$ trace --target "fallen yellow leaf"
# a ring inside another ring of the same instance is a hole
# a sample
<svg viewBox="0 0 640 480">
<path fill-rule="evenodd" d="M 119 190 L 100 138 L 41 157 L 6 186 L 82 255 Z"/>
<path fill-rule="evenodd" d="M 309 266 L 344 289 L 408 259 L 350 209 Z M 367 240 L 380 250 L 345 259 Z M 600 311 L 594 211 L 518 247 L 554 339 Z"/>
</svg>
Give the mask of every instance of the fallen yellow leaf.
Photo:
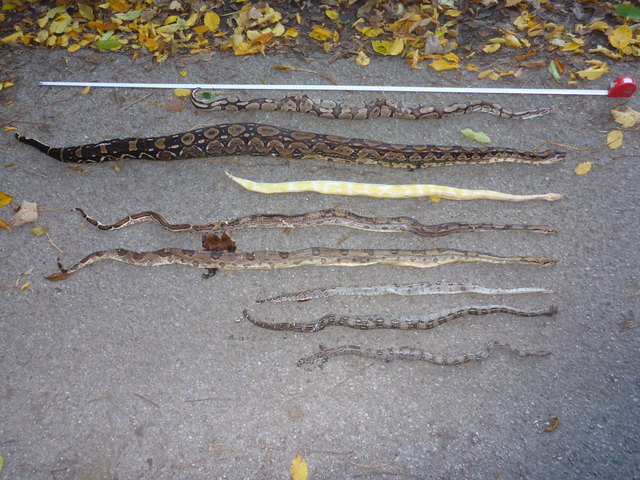
<svg viewBox="0 0 640 480">
<path fill-rule="evenodd" d="M 179 71 L 179 75 L 183 77 L 186 77 L 188 75 L 186 71 Z"/>
<path fill-rule="evenodd" d="M 0 191 L 0 207 L 2 207 L 8 205 L 13 201 L 13 197 L 5 193 Z"/>
<path fill-rule="evenodd" d="M 180 97 L 185 97 L 190 95 L 191 94 L 191 90 L 187 89 L 177 88 L 178 89 L 174 89 L 174 95 Z"/>
<path fill-rule="evenodd" d="M 526 11 L 522 13 L 512 22 L 518 27 L 518 30 L 523 30 L 528 27 L 532 17 L 532 14 Z"/>
<path fill-rule="evenodd" d="M 499 43 L 493 43 L 495 44 L 490 44 L 483 47 L 483 51 L 486 53 L 493 53 L 500 49 L 501 48 L 501 44 Z"/>
<path fill-rule="evenodd" d="M 462 14 L 462 11 L 455 9 L 448 9 L 443 12 L 444 15 L 451 17 L 457 17 Z"/>
<path fill-rule="evenodd" d="M 383 33 L 385 31 L 381 28 L 375 28 L 367 26 L 363 28 L 360 32 L 369 37 L 373 38 L 378 36 Z"/>
<path fill-rule="evenodd" d="M 81 94 L 85 95 L 89 93 L 91 87 L 90 86 L 86 86 L 82 91 Z"/>
<path fill-rule="evenodd" d="M 609 72 L 609 68 L 607 66 L 604 62 L 590 60 L 586 62 L 592 64 L 592 66 L 586 69 L 576 72 L 579 77 L 583 79 L 594 80 Z"/>
<path fill-rule="evenodd" d="M 356 59 L 356 63 L 361 66 L 365 66 L 370 64 L 370 59 L 364 51 L 360 51 L 357 56 Z"/>
<path fill-rule="evenodd" d="M 582 175 L 586 174 L 591 171 L 594 162 L 590 162 L 586 161 L 588 162 L 583 162 L 576 166 L 575 170 L 574 168 L 574 173 L 577 175 Z"/>
<path fill-rule="evenodd" d="M 30 229 L 29 232 L 38 237 L 46 234 L 47 233 L 47 229 L 43 227 L 37 227 Z"/>
<path fill-rule="evenodd" d="M 17 127 L 6 126 L 2 129 L 6 132 L 11 131 L 16 131 L 17 129 Z"/>
<path fill-rule="evenodd" d="M 12 231 L 11 227 L 3 220 L 0 220 L 0 228 L 2 228 L 11 232 Z"/>
<path fill-rule="evenodd" d="M 314 25 L 311 32 L 309 34 L 310 37 L 316 40 L 323 41 L 327 41 L 333 37 L 333 32 L 322 27 L 318 25 Z"/>
<path fill-rule="evenodd" d="M 88 5 L 80 3 L 79 5 L 78 3 L 78 10 L 81 16 L 86 19 L 89 20 L 94 20 L 94 14 L 92 8 Z"/>
<path fill-rule="evenodd" d="M 459 67 L 458 63 L 450 62 L 446 60 L 442 59 L 439 59 L 432 62 L 429 64 L 434 70 L 439 71 L 447 70 L 458 69 Z"/>
<path fill-rule="evenodd" d="M 125 0 L 109 0 L 108 2 L 108 6 L 112 11 L 116 13 L 120 13 L 128 11 L 131 7 L 129 3 Z"/>
<path fill-rule="evenodd" d="M 292 461 L 290 467 L 291 480 L 306 480 L 308 476 L 308 465 L 305 459 L 298 453 Z"/>
<path fill-rule="evenodd" d="M 618 130 L 612 130 L 607 136 L 607 146 L 611 149 L 617 149 L 622 145 L 623 141 L 623 135 L 622 131 Z"/>
<path fill-rule="evenodd" d="M 32 284 L 28 281 L 19 287 L 20 292 L 21 291 L 23 291 L 29 287 Z"/>
<path fill-rule="evenodd" d="M 518 38 L 514 35 L 512 34 L 508 34 L 503 37 L 506 45 L 516 48 L 522 48 L 522 44 Z"/>
<path fill-rule="evenodd" d="M 4 37 L 0 39 L 0 42 L 5 43 L 16 43 L 23 37 L 23 33 L 22 31 L 18 31 L 14 33 Z"/>
<path fill-rule="evenodd" d="M 326 16 L 332 20 L 337 20 L 339 17 L 339 15 L 337 11 L 333 10 L 326 10 L 325 12 Z"/>
<path fill-rule="evenodd" d="M 614 30 L 613 30 L 609 36 L 609 43 L 614 47 L 618 49 L 623 49 L 628 46 L 632 39 L 633 32 L 629 26 L 624 24 Z"/>
<path fill-rule="evenodd" d="M 621 107 L 617 107 L 611 110 L 615 122 L 620 124 L 623 128 L 631 128 L 640 122 L 640 113 L 625 105 L 625 111 L 620 110 Z"/>
<path fill-rule="evenodd" d="M 285 28 L 281 23 L 277 23 L 273 28 L 272 30 L 272 34 L 276 37 L 280 37 L 281 36 L 285 33 Z"/>
<path fill-rule="evenodd" d="M 439 197 L 429 197 L 429 198 L 433 203 L 437 203 L 441 201 L 441 198 Z"/>
<path fill-rule="evenodd" d="M 500 76 L 497 72 L 492 69 L 478 73 L 477 77 L 480 79 L 488 78 L 495 81 L 496 80 L 500 78 Z"/>
<path fill-rule="evenodd" d="M 220 18 L 218 14 L 214 12 L 209 12 L 205 13 L 203 22 L 211 32 L 215 32 L 218 28 L 220 23 Z"/>
<path fill-rule="evenodd" d="M 383 55 L 394 56 L 399 55 L 404 49 L 404 41 L 401 39 L 395 39 L 393 43 L 389 41 L 384 40 L 380 41 L 372 41 L 372 46 L 374 50 L 378 53 Z"/>
<path fill-rule="evenodd" d="M 592 23 L 586 27 L 590 30 L 598 30 L 603 32 L 609 29 L 609 25 L 605 22 L 600 20 Z"/>
</svg>

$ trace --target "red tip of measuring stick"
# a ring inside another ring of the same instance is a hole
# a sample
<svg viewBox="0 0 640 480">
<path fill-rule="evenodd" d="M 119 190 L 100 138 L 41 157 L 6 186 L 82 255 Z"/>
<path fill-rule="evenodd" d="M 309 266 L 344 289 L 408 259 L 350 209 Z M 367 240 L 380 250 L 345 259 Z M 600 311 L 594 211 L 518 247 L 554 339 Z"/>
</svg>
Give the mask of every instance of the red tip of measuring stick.
<svg viewBox="0 0 640 480">
<path fill-rule="evenodd" d="M 610 86 L 608 90 L 608 97 L 631 97 L 636 89 L 636 80 L 632 77 L 621 77 L 611 82 Z"/>
</svg>

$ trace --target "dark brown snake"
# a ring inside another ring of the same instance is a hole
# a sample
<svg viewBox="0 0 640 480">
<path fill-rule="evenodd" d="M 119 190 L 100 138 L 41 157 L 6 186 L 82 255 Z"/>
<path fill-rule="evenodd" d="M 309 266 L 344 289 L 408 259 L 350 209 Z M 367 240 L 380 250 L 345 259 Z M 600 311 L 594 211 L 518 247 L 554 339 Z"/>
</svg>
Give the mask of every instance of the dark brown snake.
<svg viewBox="0 0 640 480">
<path fill-rule="evenodd" d="M 275 323 L 258 320 L 249 314 L 248 310 L 243 310 L 243 318 L 259 327 L 271 330 L 313 333 L 321 330 L 330 325 L 362 329 L 400 329 L 404 330 L 415 329 L 432 329 L 449 321 L 467 315 L 479 316 L 500 313 L 510 314 L 525 317 L 552 316 L 558 312 L 556 305 L 543 310 L 529 311 L 501 305 L 491 305 L 487 306 L 468 306 L 447 310 L 424 316 L 373 315 L 365 316 L 359 315 L 355 316 L 328 314 L 313 322 L 308 323 L 286 322 Z"/>
<path fill-rule="evenodd" d="M 83 209 L 75 208 L 87 221 L 102 230 L 115 230 L 152 220 L 158 222 L 163 228 L 175 232 L 184 232 L 202 234 L 220 233 L 253 228 L 289 228 L 333 225 L 369 231 L 396 233 L 401 232 L 412 233 L 422 237 L 437 237 L 465 231 L 524 231 L 543 234 L 554 234 L 558 231 L 547 225 L 468 223 L 450 223 L 435 225 L 425 225 L 410 217 L 366 217 L 341 209 L 327 209 L 295 215 L 271 214 L 258 214 L 239 217 L 231 220 L 214 222 L 203 224 L 182 223 L 178 224 L 169 223 L 161 214 L 153 211 L 146 211 L 127 216 L 112 224 L 104 224 L 87 215 Z"/>
<path fill-rule="evenodd" d="M 423 361 L 438 365 L 458 365 L 473 362 L 481 361 L 489 357 L 492 351 L 496 347 L 504 348 L 514 353 L 520 357 L 535 356 L 545 356 L 550 355 L 549 351 L 542 350 L 532 351 L 520 351 L 507 344 L 496 341 L 492 341 L 487 343 L 482 351 L 478 352 L 454 356 L 447 356 L 437 355 L 421 349 L 408 347 L 381 349 L 376 349 L 352 345 L 323 349 L 316 353 L 298 360 L 298 366 L 307 366 L 319 361 L 324 362 L 330 358 L 340 356 L 350 355 L 386 361 L 399 360 L 406 360 Z"/>
<path fill-rule="evenodd" d="M 39 141 L 16 134 L 17 139 L 62 162 L 91 163 L 125 159 L 139 159 L 164 161 L 215 156 L 246 155 L 276 156 L 287 158 L 320 158 L 343 163 L 374 165 L 395 168 L 417 169 L 435 166 L 463 164 L 479 164 L 509 162 L 515 163 L 548 164 L 557 162 L 565 158 L 565 153 L 557 151 L 532 152 L 506 148 L 473 148 L 449 146 L 390 144 L 379 141 L 299 131 L 256 123 L 232 123 L 205 127 L 178 134 L 158 137 L 114 139 L 92 144 L 60 148 L 52 147 Z"/>
<path fill-rule="evenodd" d="M 424 250 L 376 249 L 344 249 L 314 247 L 292 252 L 260 251 L 247 253 L 212 251 L 200 251 L 175 248 L 166 248 L 153 251 L 139 252 L 123 249 L 113 249 L 93 252 L 67 270 L 58 262 L 59 272 L 46 277 L 49 281 L 57 281 L 65 279 L 84 267 L 100 261 L 112 260 L 138 266 L 155 266 L 176 264 L 206 269 L 254 270 L 261 269 L 265 270 L 309 266 L 323 267 L 342 266 L 394 265 L 421 268 L 428 268 L 458 262 L 477 262 L 497 264 L 516 264 L 538 266 L 553 266 L 557 261 L 551 258 L 542 256 L 500 256 L 480 252 L 437 248 Z"/>
<path fill-rule="evenodd" d="M 243 101 L 236 97 L 216 99 L 218 93 L 208 90 L 194 89 L 191 93 L 191 101 L 197 108 L 215 111 L 228 111 L 251 110 L 292 112 L 305 113 L 319 117 L 333 119 L 365 120 L 379 118 L 394 118 L 411 120 L 422 119 L 435 119 L 444 117 L 478 112 L 490 114 L 504 118 L 523 120 L 542 116 L 554 111 L 549 107 L 515 112 L 508 110 L 497 104 L 483 101 L 473 101 L 465 103 L 457 103 L 444 107 L 440 107 L 410 104 L 383 99 L 378 99 L 374 101 L 348 104 L 325 100 L 315 100 L 303 94 L 287 96 L 281 99 L 261 98 Z"/>
</svg>

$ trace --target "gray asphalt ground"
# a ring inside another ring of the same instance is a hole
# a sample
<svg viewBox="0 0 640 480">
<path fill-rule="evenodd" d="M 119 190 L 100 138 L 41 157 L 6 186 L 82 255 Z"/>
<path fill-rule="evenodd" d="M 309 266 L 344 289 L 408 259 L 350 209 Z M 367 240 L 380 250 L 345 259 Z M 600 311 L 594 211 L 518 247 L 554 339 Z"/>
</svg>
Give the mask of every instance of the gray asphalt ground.
<svg viewBox="0 0 640 480">
<path fill-rule="evenodd" d="M 64 253 L 60 254 L 45 238 L 29 234 L 30 224 L 0 233 L 1 309 L 0 452 L 6 460 L 0 479 L 132 479 L 288 478 L 289 463 L 300 452 L 309 462 L 310 478 L 575 479 L 640 478 L 639 279 L 638 132 L 627 132 L 621 149 L 570 151 L 566 162 L 549 166 L 509 165 L 447 167 L 413 172 L 333 163 L 253 157 L 212 158 L 173 162 L 121 161 L 119 173 L 109 164 L 85 166 L 85 176 L 17 141 L 6 131 L 0 138 L 0 190 L 39 205 L 41 225 Z M 555 104 L 556 114 L 523 122 L 477 114 L 439 120 L 408 121 L 385 119 L 366 122 L 327 120 L 299 114 L 195 112 L 188 103 L 179 114 L 149 103 L 166 104 L 174 95 L 169 91 L 95 89 L 83 96 L 78 89 L 37 87 L 37 80 L 269 83 L 323 83 L 316 75 L 271 70 L 274 63 L 316 69 L 342 83 L 465 86 L 497 86 L 469 72 L 415 71 L 397 61 L 376 58 L 364 69 L 347 60 L 329 63 L 327 58 L 195 56 L 174 57 L 159 65 L 121 55 L 4 49 L 2 62 L 15 86 L 0 93 L 2 124 L 55 145 L 74 145 L 120 137 L 170 134 L 217 122 L 258 121 L 290 128 L 399 142 L 475 146 L 458 131 L 466 127 L 489 133 L 492 145 L 529 149 L 547 140 L 586 149 L 601 148 L 614 125 L 609 109 L 623 103 L 640 110 L 639 98 L 483 96 L 515 110 Z M 57 256 L 67 267 L 95 250 L 120 247 L 147 251 L 163 247 L 199 248 L 199 237 L 168 232 L 151 222 L 116 232 L 101 232 L 70 209 L 80 206 L 105 223 L 142 210 L 153 209 L 175 222 L 207 222 L 256 213 L 298 213 L 337 206 L 364 215 L 410 215 L 425 223 L 451 222 L 548 223 L 561 230 L 557 236 L 507 232 L 466 233 L 434 239 L 324 227 L 293 230 L 251 230 L 233 233 L 239 251 L 294 250 L 311 246 L 428 248 L 433 246 L 472 249 L 507 255 L 545 254 L 560 259 L 554 268 L 460 264 L 424 270 L 387 266 L 355 268 L 310 268 L 249 272 L 221 272 L 205 281 L 198 270 L 181 266 L 142 268 L 111 262 L 96 264 L 57 284 L 42 278 L 56 271 Z M 427 199 L 387 200 L 312 194 L 264 195 L 245 191 L 225 178 L 224 171 L 259 181 L 322 179 L 383 183 L 430 183 L 522 193 L 560 192 L 567 197 L 557 202 L 432 202 Z M 560 313 L 552 318 L 525 318 L 502 315 L 458 319 L 431 331 L 362 331 L 333 326 L 313 335 L 266 331 L 238 319 L 243 309 L 269 320 L 309 321 L 325 314 L 421 314 L 464 305 L 497 303 L 535 309 L 557 304 Z M 438 281 L 471 282 L 493 287 L 540 286 L 554 289 L 556 294 L 497 297 L 470 295 L 416 297 L 339 297 L 292 304 L 255 305 L 258 298 L 314 287 Z M 378 348 L 412 346 L 447 355 L 476 351 L 494 339 L 524 350 L 548 349 L 552 356 L 522 358 L 500 350 L 483 362 L 448 367 L 408 361 L 381 362 L 353 357 L 336 358 L 308 371 L 296 366 L 297 359 L 324 347 L 352 344 Z M 498 86 L 557 87 L 544 68 Z M 479 97 L 388 94 L 389 98 L 440 105 Z M 640 75 L 637 64 L 612 63 L 610 76 L 583 86 L 603 89 L 617 75 Z M 325 93 L 313 96 L 352 102 L 376 98 L 376 94 Z M 597 162 L 590 174 L 578 177 L 572 170 L 581 161 Z M 547 433 L 551 414 L 559 418 L 557 429 Z M 0 217 L 8 221 L 12 207 L 3 207 Z M 22 292 L 14 287 L 28 281 L 32 284 Z"/>
</svg>

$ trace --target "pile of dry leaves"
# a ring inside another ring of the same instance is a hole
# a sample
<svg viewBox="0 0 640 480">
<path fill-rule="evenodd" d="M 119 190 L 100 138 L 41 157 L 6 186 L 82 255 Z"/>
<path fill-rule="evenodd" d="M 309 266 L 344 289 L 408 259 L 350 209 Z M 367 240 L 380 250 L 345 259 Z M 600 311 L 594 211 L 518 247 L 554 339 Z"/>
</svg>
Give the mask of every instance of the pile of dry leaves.
<svg viewBox="0 0 640 480">
<path fill-rule="evenodd" d="M 286 49 L 304 49 L 308 53 L 316 49 L 341 57 L 351 58 L 361 66 L 367 66 L 375 55 L 396 56 L 405 60 L 412 68 L 421 69 L 427 66 L 438 71 L 464 68 L 479 72 L 478 77 L 496 80 L 504 76 L 518 75 L 518 68 L 548 67 L 555 79 L 572 84 L 581 79 L 595 79 L 609 71 L 608 61 L 640 57 L 640 9 L 630 2 L 614 4 L 595 0 L 567 1 L 533 0 L 443 0 L 403 2 L 392 0 L 324 0 L 320 2 L 297 0 L 262 2 L 243 1 L 145 0 L 86 0 L 82 3 L 63 0 L 44 2 L 29 0 L 3 0 L 0 16 L 0 43 L 65 49 L 72 53 L 85 47 L 101 50 L 125 50 L 135 57 L 151 54 L 156 61 L 161 61 L 178 52 L 196 53 L 228 49 L 236 55 L 265 54 Z M 517 61 L 515 69 L 493 69 L 481 71 L 473 62 L 475 58 L 493 54 L 499 50 Z"/>
</svg>

